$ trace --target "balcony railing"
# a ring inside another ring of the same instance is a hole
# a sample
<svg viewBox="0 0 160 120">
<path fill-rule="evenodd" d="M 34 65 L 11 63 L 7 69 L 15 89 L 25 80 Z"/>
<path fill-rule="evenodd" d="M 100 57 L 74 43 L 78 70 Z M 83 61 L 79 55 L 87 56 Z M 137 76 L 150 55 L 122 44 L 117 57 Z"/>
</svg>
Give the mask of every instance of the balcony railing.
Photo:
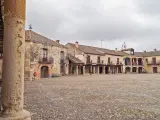
<svg viewBox="0 0 160 120">
<path fill-rule="evenodd" d="M 157 62 L 153 61 L 155 62 L 151 61 L 146 64 L 148 65 L 160 65 L 160 61 L 155 61 Z"/>
<path fill-rule="evenodd" d="M 87 64 L 91 64 L 92 62 L 92 60 L 87 60 L 86 62 Z"/>
<path fill-rule="evenodd" d="M 46 58 L 43 57 L 39 59 L 39 63 L 42 64 L 53 64 L 54 60 L 52 57 Z"/>
</svg>

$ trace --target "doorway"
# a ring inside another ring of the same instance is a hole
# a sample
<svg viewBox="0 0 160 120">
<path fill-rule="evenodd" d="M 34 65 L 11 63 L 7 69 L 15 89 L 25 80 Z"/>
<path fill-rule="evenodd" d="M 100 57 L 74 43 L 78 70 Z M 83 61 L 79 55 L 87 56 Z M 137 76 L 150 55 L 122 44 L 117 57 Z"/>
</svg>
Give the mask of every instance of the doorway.
<svg viewBox="0 0 160 120">
<path fill-rule="evenodd" d="M 125 73 L 130 73 L 131 72 L 131 68 L 130 67 L 126 67 L 125 69 Z"/>
<path fill-rule="evenodd" d="M 157 67 L 153 67 L 153 73 L 158 73 L 158 71 Z"/>
<path fill-rule="evenodd" d="M 143 71 L 142 67 L 139 67 L 138 69 L 138 73 L 142 73 L 143 72 L 142 69 Z"/>
<path fill-rule="evenodd" d="M 137 68 L 135 67 L 133 67 L 132 70 L 133 73 L 136 73 L 137 72 Z"/>
<path fill-rule="evenodd" d="M 48 78 L 49 76 L 49 68 L 46 66 L 42 66 L 41 69 L 41 78 Z"/>
</svg>

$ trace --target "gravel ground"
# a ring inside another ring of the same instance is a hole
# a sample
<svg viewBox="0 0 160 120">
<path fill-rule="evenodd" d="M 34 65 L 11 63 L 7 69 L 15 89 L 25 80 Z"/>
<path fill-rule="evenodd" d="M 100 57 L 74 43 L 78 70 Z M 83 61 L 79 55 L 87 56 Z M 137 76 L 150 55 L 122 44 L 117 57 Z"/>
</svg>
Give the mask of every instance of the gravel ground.
<svg viewBox="0 0 160 120">
<path fill-rule="evenodd" d="M 124 74 L 122 75 L 99 75 L 77 76 L 59 77 L 51 79 L 47 79 L 35 81 L 29 81 L 25 82 L 25 109 L 31 112 L 32 116 L 32 120 L 160 120 L 160 74 L 144 74 L 138 75 Z"/>
</svg>

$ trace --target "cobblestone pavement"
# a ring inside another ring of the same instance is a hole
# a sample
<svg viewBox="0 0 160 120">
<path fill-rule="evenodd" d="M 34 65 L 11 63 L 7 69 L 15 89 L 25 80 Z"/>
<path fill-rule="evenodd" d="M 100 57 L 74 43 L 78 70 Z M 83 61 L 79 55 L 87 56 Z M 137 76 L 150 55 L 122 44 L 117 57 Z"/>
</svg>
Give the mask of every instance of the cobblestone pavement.
<svg viewBox="0 0 160 120">
<path fill-rule="evenodd" d="M 128 75 L 122 74 L 124 75 L 99 75 L 77 76 L 59 77 L 51 79 L 47 79 L 35 81 L 29 81 L 25 82 L 25 109 L 31 112 L 32 116 L 32 120 L 160 120 L 160 74 L 148 74 L 134 75 L 126 74 Z"/>
</svg>

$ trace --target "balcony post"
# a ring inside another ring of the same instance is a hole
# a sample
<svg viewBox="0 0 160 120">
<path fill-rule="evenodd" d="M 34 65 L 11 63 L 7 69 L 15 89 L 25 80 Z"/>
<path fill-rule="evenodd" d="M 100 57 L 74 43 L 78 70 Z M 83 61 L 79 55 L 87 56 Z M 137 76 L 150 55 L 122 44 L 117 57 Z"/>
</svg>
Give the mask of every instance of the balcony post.
<svg viewBox="0 0 160 120">
<path fill-rule="evenodd" d="M 31 120 L 29 112 L 23 109 L 24 101 L 24 64 L 25 44 L 25 14 L 26 0 L 5 0 L 4 3 L 4 44 L 3 55 L 4 53 L 3 60 L 3 70 L 2 91 L 2 104 L 3 110 L 0 117 L 0 120 Z"/>
</svg>

